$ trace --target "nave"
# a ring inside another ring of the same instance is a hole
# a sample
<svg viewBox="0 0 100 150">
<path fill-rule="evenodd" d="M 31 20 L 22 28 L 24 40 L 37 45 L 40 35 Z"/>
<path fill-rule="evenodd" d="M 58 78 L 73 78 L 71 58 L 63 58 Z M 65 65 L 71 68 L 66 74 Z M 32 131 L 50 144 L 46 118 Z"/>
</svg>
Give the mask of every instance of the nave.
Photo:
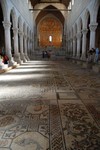
<svg viewBox="0 0 100 150">
<path fill-rule="evenodd" d="M 88 69 L 83 69 L 79 66 L 68 61 L 44 61 L 29 61 L 23 64 L 18 67 L 0 75 L 0 150 L 63 150 L 100 150 L 100 74 L 94 73 Z"/>
</svg>

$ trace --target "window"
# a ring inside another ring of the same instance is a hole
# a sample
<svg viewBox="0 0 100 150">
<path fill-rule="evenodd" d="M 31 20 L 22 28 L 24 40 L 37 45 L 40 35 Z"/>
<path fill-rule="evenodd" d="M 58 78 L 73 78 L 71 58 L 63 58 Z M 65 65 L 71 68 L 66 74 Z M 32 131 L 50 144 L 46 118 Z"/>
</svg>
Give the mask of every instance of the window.
<svg viewBox="0 0 100 150">
<path fill-rule="evenodd" d="M 52 36 L 50 34 L 49 38 L 49 42 L 52 42 Z"/>
</svg>

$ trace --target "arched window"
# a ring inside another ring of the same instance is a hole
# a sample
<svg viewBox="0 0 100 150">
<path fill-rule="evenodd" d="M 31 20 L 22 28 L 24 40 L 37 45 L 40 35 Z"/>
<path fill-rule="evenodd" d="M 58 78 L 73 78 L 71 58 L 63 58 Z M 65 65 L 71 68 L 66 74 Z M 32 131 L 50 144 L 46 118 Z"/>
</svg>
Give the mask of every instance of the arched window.
<svg viewBox="0 0 100 150">
<path fill-rule="evenodd" d="M 49 38 L 49 42 L 52 42 L 52 36 L 50 34 Z"/>
</svg>

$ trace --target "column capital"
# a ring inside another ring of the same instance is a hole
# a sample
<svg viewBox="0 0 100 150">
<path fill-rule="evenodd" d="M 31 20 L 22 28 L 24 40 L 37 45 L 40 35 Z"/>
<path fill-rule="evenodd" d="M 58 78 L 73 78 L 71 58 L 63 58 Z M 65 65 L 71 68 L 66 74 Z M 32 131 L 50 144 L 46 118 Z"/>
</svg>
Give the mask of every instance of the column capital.
<svg viewBox="0 0 100 150">
<path fill-rule="evenodd" d="M 17 28 L 12 28 L 14 33 L 14 34 L 18 34 L 18 30 L 20 29 Z"/>
<path fill-rule="evenodd" d="M 10 31 L 11 23 L 11 22 L 6 20 L 2 22 L 5 30 L 9 29 Z"/>
<path fill-rule="evenodd" d="M 84 35 L 87 34 L 88 30 L 87 28 L 86 28 L 82 30 L 82 32 Z"/>
<path fill-rule="evenodd" d="M 95 31 L 98 25 L 98 23 L 92 23 L 89 25 L 90 31 Z"/>
</svg>

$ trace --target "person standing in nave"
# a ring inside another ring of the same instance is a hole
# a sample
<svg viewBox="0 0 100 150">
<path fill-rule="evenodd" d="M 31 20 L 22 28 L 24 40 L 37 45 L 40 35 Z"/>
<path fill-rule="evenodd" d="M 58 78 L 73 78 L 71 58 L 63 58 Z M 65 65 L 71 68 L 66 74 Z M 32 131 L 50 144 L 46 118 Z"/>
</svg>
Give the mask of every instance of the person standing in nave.
<svg viewBox="0 0 100 150">
<path fill-rule="evenodd" d="M 95 60 L 93 60 L 97 63 L 98 63 L 100 51 L 99 48 L 96 48 L 95 53 Z"/>
</svg>

